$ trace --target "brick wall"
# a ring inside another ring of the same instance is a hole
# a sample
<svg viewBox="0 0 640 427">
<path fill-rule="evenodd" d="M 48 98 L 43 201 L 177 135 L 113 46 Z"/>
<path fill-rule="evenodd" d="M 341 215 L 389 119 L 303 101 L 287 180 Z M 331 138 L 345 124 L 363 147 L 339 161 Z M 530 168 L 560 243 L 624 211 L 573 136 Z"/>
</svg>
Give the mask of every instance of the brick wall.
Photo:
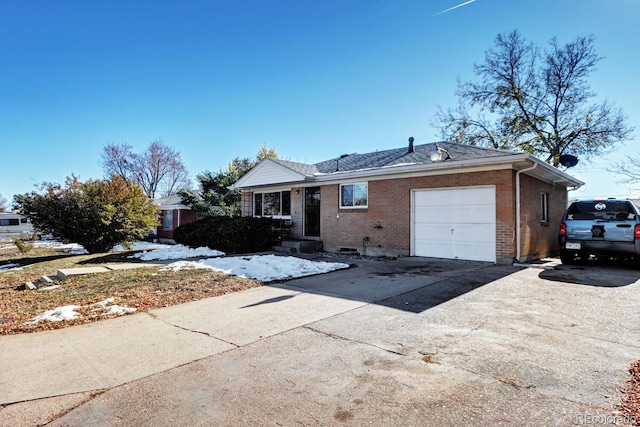
<svg viewBox="0 0 640 427">
<path fill-rule="evenodd" d="M 242 190 L 241 197 L 242 197 L 241 202 L 241 216 L 253 216 L 253 192 L 245 190 Z"/>
<path fill-rule="evenodd" d="M 558 241 L 558 226 L 567 205 L 567 193 L 565 189 L 541 182 L 529 176 L 521 175 L 521 260 L 523 261 L 534 258 L 556 255 L 559 250 Z M 548 215 L 548 222 L 541 222 L 541 192 L 547 193 Z"/>
<path fill-rule="evenodd" d="M 295 187 L 291 189 L 291 218 L 292 222 L 291 233 L 292 238 L 296 238 L 301 239 L 303 236 L 303 224 L 304 212 L 303 208 L 304 204 L 304 188 L 300 187 Z"/>
<path fill-rule="evenodd" d="M 411 238 L 411 189 L 421 189 L 489 185 L 496 185 L 496 207 L 498 236 L 496 257 L 500 259 L 512 259 L 515 255 L 515 237 L 514 170 L 494 171 L 409 178 L 369 181 L 369 200 L 367 209 L 339 209 L 339 184 L 323 186 L 321 196 L 322 211 L 321 226 L 321 236 L 325 249 L 329 251 L 337 251 L 341 248 L 350 247 L 371 255 L 409 255 Z M 369 236 L 366 249 L 362 240 Z"/>
<path fill-rule="evenodd" d="M 516 222 L 515 179 L 516 173 L 513 169 L 481 172 L 368 181 L 368 209 L 339 209 L 339 184 L 321 186 L 321 216 L 320 235 L 325 251 L 336 252 L 342 249 L 351 248 L 368 255 L 410 255 L 411 246 L 411 190 L 418 189 L 446 188 L 494 185 L 496 190 L 496 260 L 501 263 L 511 263 L 516 256 Z M 522 216 L 521 231 L 521 260 L 532 259 L 552 254 L 557 251 L 557 224 L 565 209 L 567 199 L 566 190 L 521 174 L 521 212 Z M 304 188 L 293 187 L 291 200 L 292 238 L 303 238 L 304 198 Z M 549 223 L 540 223 L 540 192 L 548 192 Z M 251 215 L 253 192 L 243 192 L 242 215 Z M 473 215 L 473 209 L 470 205 L 469 215 Z"/>
<path fill-rule="evenodd" d="M 157 229 L 157 237 L 160 239 L 173 239 L 174 235 L 174 229 L 181 225 L 193 222 L 197 219 L 195 211 L 189 210 L 171 210 L 173 211 L 161 211 L 159 222 Z M 167 230 L 162 228 L 164 214 L 169 212 L 173 218 L 173 229 Z"/>
</svg>

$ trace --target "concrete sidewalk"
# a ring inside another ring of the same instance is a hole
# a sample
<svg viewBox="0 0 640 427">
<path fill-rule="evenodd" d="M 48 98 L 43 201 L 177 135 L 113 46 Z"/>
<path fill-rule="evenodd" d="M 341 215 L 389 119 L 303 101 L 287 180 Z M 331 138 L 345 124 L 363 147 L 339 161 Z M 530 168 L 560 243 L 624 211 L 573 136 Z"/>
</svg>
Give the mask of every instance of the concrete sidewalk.
<svg viewBox="0 0 640 427">
<path fill-rule="evenodd" d="M 342 425 L 545 425 L 616 424 L 620 419 L 610 417 L 630 361 L 640 359 L 640 272 L 622 268 L 565 268 L 547 270 L 458 261 L 409 258 L 393 261 L 361 261 L 358 268 L 289 281 L 285 284 L 251 289 L 238 293 L 58 331 L 0 337 L 0 399 L 2 403 L 20 402 L 0 410 L 0 425 L 24 425 L 19 411 L 37 407 L 45 423 L 78 406 L 51 425 Z M 97 397 L 89 391 L 107 391 Z"/>
</svg>

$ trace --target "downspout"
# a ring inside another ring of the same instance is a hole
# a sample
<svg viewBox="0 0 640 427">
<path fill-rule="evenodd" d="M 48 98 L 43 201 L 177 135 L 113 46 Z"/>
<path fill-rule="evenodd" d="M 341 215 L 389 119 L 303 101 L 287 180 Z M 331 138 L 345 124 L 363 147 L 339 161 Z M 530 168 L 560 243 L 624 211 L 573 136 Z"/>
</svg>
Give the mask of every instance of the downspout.
<svg viewBox="0 0 640 427">
<path fill-rule="evenodd" d="M 537 167 L 537 163 L 534 163 L 531 167 L 524 169 L 516 171 L 516 262 L 520 262 L 521 252 L 521 206 L 520 193 L 520 173 L 531 171 Z"/>
</svg>

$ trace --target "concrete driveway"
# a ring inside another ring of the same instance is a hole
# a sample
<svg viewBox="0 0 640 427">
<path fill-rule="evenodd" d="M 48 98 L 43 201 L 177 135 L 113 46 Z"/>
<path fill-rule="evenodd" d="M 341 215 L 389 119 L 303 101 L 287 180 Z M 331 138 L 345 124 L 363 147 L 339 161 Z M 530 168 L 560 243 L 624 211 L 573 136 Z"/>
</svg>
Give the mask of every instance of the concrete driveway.
<svg viewBox="0 0 640 427">
<path fill-rule="evenodd" d="M 116 359 L 127 375 L 84 388 L 68 388 L 64 393 L 35 396 L 7 406 L 0 411 L 0 424 L 50 422 L 52 426 L 123 425 L 453 425 L 614 425 L 625 420 L 611 415 L 627 376 L 628 364 L 640 357 L 640 271 L 617 266 L 557 266 L 553 269 L 419 258 L 406 258 L 393 261 L 356 260 L 358 267 L 182 305 L 90 325 L 84 339 L 122 320 L 149 317 L 168 329 L 148 330 L 161 336 L 143 357 L 136 346 L 113 349 L 104 359 Z M 179 366 L 182 352 L 192 359 Z M 2 371 L 17 369 L 0 361 Z M 0 338 L 4 353 L 8 337 Z M 5 397 L 4 402 L 18 402 L 15 398 Z M 181 345 L 165 344 L 178 339 Z"/>
</svg>

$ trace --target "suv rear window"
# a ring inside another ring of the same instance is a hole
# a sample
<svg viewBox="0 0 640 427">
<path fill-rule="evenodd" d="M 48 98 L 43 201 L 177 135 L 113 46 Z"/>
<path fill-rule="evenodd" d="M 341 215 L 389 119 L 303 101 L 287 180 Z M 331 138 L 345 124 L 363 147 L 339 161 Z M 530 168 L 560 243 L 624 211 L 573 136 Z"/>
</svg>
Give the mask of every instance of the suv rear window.
<svg viewBox="0 0 640 427">
<path fill-rule="evenodd" d="M 603 200 L 601 201 L 594 201 L 574 202 L 569 208 L 567 212 L 567 219 L 570 220 L 621 220 L 635 220 L 635 213 L 629 201 L 609 200 Z"/>
</svg>

